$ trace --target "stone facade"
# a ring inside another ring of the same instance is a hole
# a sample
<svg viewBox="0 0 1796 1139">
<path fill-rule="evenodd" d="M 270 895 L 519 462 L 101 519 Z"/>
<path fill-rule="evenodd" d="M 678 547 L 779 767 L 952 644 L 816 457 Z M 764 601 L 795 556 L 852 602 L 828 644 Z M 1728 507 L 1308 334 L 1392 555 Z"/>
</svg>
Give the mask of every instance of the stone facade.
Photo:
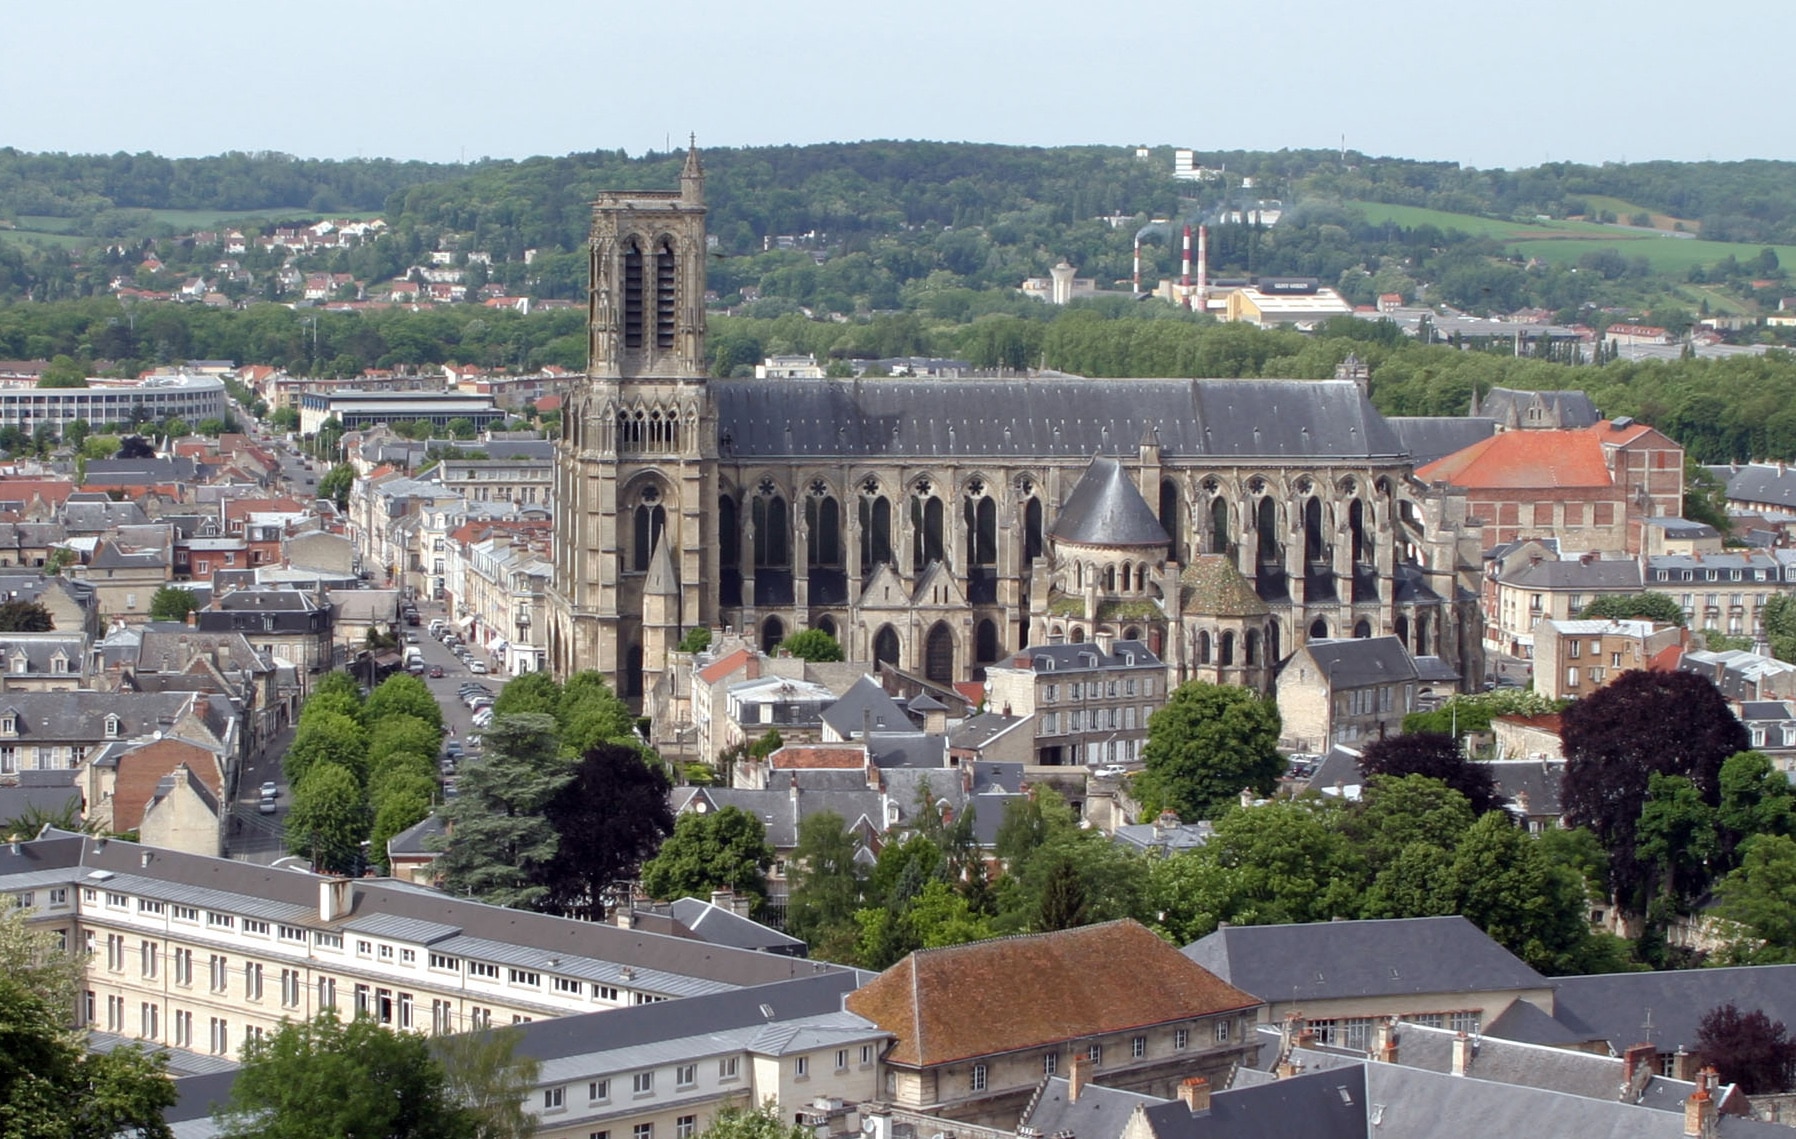
<svg viewBox="0 0 1796 1139">
<path fill-rule="evenodd" d="M 556 540 L 547 656 L 558 674 L 595 667 L 631 699 L 655 693 L 683 630 L 702 625 L 736 630 L 767 649 L 793 631 L 819 627 L 841 641 L 849 659 L 891 664 L 942 685 L 974 679 L 1024 646 L 1113 638 L 1140 640 L 1165 661 L 1172 683 L 1220 670 L 1199 648 L 1231 631 L 1242 641 L 1240 677 L 1265 688 L 1273 666 L 1311 637 L 1397 634 L 1418 654 L 1441 655 L 1473 682 L 1483 675 L 1477 613 L 1480 535 L 1453 492 L 1417 483 L 1402 445 L 1354 377 L 1331 381 L 1010 379 L 706 380 L 703 168 L 691 152 L 677 192 L 606 193 L 593 204 L 588 375 L 569 392 L 555 472 Z M 1104 464 L 1120 467 L 1129 493 L 1162 530 L 1151 546 L 1135 530 L 1106 545 L 1102 517 L 1073 533 L 1062 526 L 1076 488 Z M 1188 602 L 1204 593 L 1180 574 L 1204 554 L 1227 560 L 1266 608 L 1250 614 L 1233 598 L 1221 623 Z M 1264 663 L 1246 669 L 1248 630 Z"/>
</svg>

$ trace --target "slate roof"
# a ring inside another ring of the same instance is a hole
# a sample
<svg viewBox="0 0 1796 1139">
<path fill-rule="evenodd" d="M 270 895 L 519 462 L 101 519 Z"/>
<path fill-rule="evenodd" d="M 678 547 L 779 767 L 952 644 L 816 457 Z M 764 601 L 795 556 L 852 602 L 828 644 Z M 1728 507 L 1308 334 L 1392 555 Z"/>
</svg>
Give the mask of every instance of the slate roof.
<svg viewBox="0 0 1796 1139">
<path fill-rule="evenodd" d="M 1594 558 L 1590 560 L 1547 560 L 1520 566 L 1507 573 L 1503 579 L 1506 584 L 1525 589 L 1594 591 L 1638 591 L 1643 587 L 1639 562 L 1631 560 Z"/>
<path fill-rule="evenodd" d="M 717 409 L 719 451 L 727 459 L 817 456 L 832 458 L 887 456 L 962 458 L 989 456 L 1039 460 L 1133 451 L 1148 428 L 1157 430 L 1164 455 L 1179 457 L 1361 459 L 1399 456 L 1403 444 L 1351 380 L 1103 379 L 1055 378 L 999 380 L 712 380 L 707 387 Z"/>
<path fill-rule="evenodd" d="M 1170 540 L 1164 528 L 1142 497 L 1133 480 L 1116 459 L 1097 454 L 1065 501 L 1050 529 L 1050 535 L 1059 541 L 1091 546 L 1165 548 Z"/>
<path fill-rule="evenodd" d="M 959 722 L 950 733 L 951 747 L 972 750 L 979 750 L 1010 731 L 1022 726 L 1026 721 L 1026 717 L 1004 715 L 1000 712 L 982 712 Z"/>
<path fill-rule="evenodd" d="M 1796 965 L 1767 965 L 1558 978 L 1556 982 L 1555 1017 L 1589 1039 L 1606 1040 L 1617 1053 L 1640 1041 L 1649 1008 L 1653 1019 L 1652 1040 L 1661 1052 L 1676 1051 L 1680 1046 L 1695 1052 L 1699 1021 L 1709 1010 L 1732 1000 L 1742 1011 L 1760 1010 L 1773 1020 L 1796 1024 Z"/>
<path fill-rule="evenodd" d="M 678 596 L 679 584 L 672 560 L 669 542 L 664 534 L 661 540 L 657 542 L 652 553 L 648 573 L 643 586 L 644 596 Z"/>
<path fill-rule="evenodd" d="M 394 836 L 388 840 L 388 853 L 402 855 L 440 854 L 440 844 L 447 832 L 445 822 L 440 815 L 433 814 Z"/>
<path fill-rule="evenodd" d="M 1391 417 L 1387 421 L 1406 451 L 1417 465 L 1426 464 L 1461 450 L 1495 434 L 1498 421 L 1487 417 L 1432 417 Z"/>
<path fill-rule="evenodd" d="M 1065 1077 L 1050 1077 L 1038 1090 L 1018 1124 L 1019 1130 L 1026 1127 L 1039 1136 L 1073 1135 L 1080 1139 L 1120 1139 L 1133 1111 L 1138 1107 L 1151 1108 L 1166 1102 L 1160 1098 L 1088 1083 L 1082 1089 L 1075 1103 L 1069 1096 L 1070 1084 Z"/>
<path fill-rule="evenodd" d="M 1197 615 L 1225 617 L 1249 617 L 1266 615 L 1270 610 L 1249 581 L 1241 574 L 1231 558 L 1221 554 L 1199 554 L 1180 572 L 1180 585 L 1182 606 L 1186 612 Z"/>
<path fill-rule="evenodd" d="M 868 724 L 868 714 L 873 731 L 909 731 L 914 725 L 901 706 L 871 676 L 864 676 L 822 712 L 822 721 L 843 739 L 856 738 Z"/>
<path fill-rule="evenodd" d="M 1710 467 L 1726 482 L 1726 496 L 1729 501 L 1736 502 L 1781 506 L 1796 510 L 1796 472 L 1785 464 L 1752 463 L 1734 467 Z"/>
<path fill-rule="evenodd" d="M 1526 422 L 1525 410 L 1536 400 L 1559 417 L 1557 426 L 1563 428 L 1581 428 L 1593 426 L 1601 420 L 1600 413 L 1586 392 L 1574 389 L 1532 391 L 1493 387 L 1480 399 L 1475 400 L 1475 413 L 1496 420 L 1520 425 Z"/>
<path fill-rule="evenodd" d="M 804 942 L 706 900 L 688 897 L 674 900 L 669 907 L 672 917 L 703 941 L 735 948 L 788 953 L 803 957 L 807 950 Z"/>
<path fill-rule="evenodd" d="M 1484 768 L 1490 773 L 1499 795 L 1519 809 L 1518 796 L 1525 794 L 1528 800 L 1527 813 L 1531 815 L 1558 815 L 1562 813 L 1561 787 L 1566 765 L 1564 760 L 1517 759 L 1509 760 L 1481 761 Z"/>
<path fill-rule="evenodd" d="M 948 737 L 917 732 L 882 733 L 875 731 L 871 738 L 869 747 L 874 765 L 893 775 L 902 770 L 911 769 L 939 770 L 947 767 Z"/>
<path fill-rule="evenodd" d="M 1316 640 L 1308 641 L 1304 648 L 1314 661 L 1320 673 L 1329 678 L 1330 687 L 1336 690 L 1417 679 L 1415 662 L 1400 640 L 1392 635 L 1379 637 Z"/>
<path fill-rule="evenodd" d="M 1158 668 L 1161 663 L 1144 642 L 1132 640 L 1113 641 L 1110 653 L 1105 653 L 1096 642 L 1064 643 L 1030 646 L 1020 650 L 1011 658 L 1011 667 L 1030 668 L 1039 674 L 1047 672 L 1061 673 L 1099 670 L 1109 668 Z"/>
<path fill-rule="evenodd" d="M 0 713 L 11 711 L 18 713 L 18 742 L 25 745 L 58 742 L 91 743 L 105 736 L 105 716 L 116 715 L 120 721 L 117 739 L 131 739 L 167 730 L 190 706 L 196 706 L 192 694 L 77 691 L 65 692 L 14 692 L 0 693 Z"/>
<path fill-rule="evenodd" d="M 878 831 L 884 831 L 883 805 L 880 793 L 872 790 L 816 790 L 800 782 L 794 808 L 790 786 L 761 789 L 741 789 L 714 787 L 674 788 L 671 801 L 676 813 L 694 809 L 696 800 L 702 800 L 712 811 L 734 806 L 762 820 L 768 843 L 778 850 L 789 850 L 797 846 L 797 824 L 805 817 L 826 811 L 838 814 L 851 826 L 863 817 Z"/>
<path fill-rule="evenodd" d="M 1228 926 L 1184 948 L 1183 953 L 1211 972 L 1243 990 L 1273 1001 L 1550 988 L 1550 982 L 1461 916 L 1452 916 L 1260 926 Z"/>
<path fill-rule="evenodd" d="M 1155 1139 L 1290 1139 L 1293 1135 L 1311 1139 L 1368 1139 L 1373 1133 L 1384 1139 L 1383 1131 L 1373 1132 L 1367 1125 L 1366 1066 L 1356 1064 L 1212 1093 L 1209 1112 L 1193 1115 L 1181 1100 L 1165 1101 L 1144 1111 Z"/>
<path fill-rule="evenodd" d="M 887 1058 L 897 1065 L 920 1067 L 1124 1031 L 1212 1013 L 1256 1007 L 1260 1001 L 1194 964 L 1139 923 L 1123 920 L 1052 933 L 996 939 L 948 948 L 917 950 L 848 997 L 846 1008 L 874 1021 L 898 1037 Z"/>
<path fill-rule="evenodd" d="M 1718 531 L 1711 525 L 1671 516 L 1654 516 L 1641 520 L 1644 525 L 1664 530 L 1668 537 L 1683 539 L 1715 538 L 1720 536 Z"/>
<path fill-rule="evenodd" d="M 1624 1058 L 1507 1039 L 1474 1039 L 1467 1074 L 1477 1079 L 1554 1091 L 1599 1100 L 1617 1100 L 1619 1088 L 1626 1083 Z M 1397 1031 L 1398 1064 L 1444 1074 L 1452 1071 L 1452 1045 L 1458 1034 L 1452 1030 L 1405 1023 Z M 1627 1101 L 1656 1110 L 1682 1112 L 1685 1098 L 1695 1090 L 1694 1083 L 1654 1076 L 1644 1085 L 1638 1099 Z"/>
<path fill-rule="evenodd" d="M 82 670 L 86 648 L 87 638 L 85 633 L 53 631 L 42 633 L 0 633 L 0 668 L 13 673 L 13 657 L 22 653 L 27 663 L 25 672 L 33 674 L 60 675 L 51 671 L 52 658 L 60 652 L 65 662 L 63 674 L 78 676 Z"/>
<path fill-rule="evenodd" d="M 1494 1020 L 1480 1027 L 1483 1037 L 1559 1047 L 1577 1046 L 1587 1043 L 1583 1033 L 1559 1020 L 1529 1001 L 1519 1000 L 1513 1002 Z"/>
</svg>

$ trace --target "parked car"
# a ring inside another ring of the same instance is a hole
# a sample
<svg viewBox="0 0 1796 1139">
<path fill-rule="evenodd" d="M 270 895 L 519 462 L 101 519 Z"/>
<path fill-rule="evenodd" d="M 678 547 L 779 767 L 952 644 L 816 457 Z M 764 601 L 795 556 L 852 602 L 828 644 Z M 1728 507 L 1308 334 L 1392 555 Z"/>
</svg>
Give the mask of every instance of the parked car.
<svg viewBox="0 0 1796 1139">
<path fill-rule="evenodd" d="M 427 670 L 428 677 L 433 678 L 442 678 L 446 675 L 443 667 L 439 665 L 430 665 Z"/>
<path fill-rule="evenodd" d="M 266 798 L 276 798 L 279 794 L 279 786 L 277 782 L 273 781 L 266 781 L 261 784 L 259 791 L 261 797 Z"/>
<path fill-rule="evenodd" d="M 491 707 L 484 707 L 475 713 L 472 719 L 472 723 L 476 726 L 483 728 L 490 726 L 493 718 L 493 713 Z"/>
<path fill-rule="evenodd" d="M 278 808 L 276 800 L 272 797 L 264 797 L 259 800 L 257 808 L 259 814 L 268 815 L 277 813 Z"/>
<path fill-rule="evenodd" d="M 405 643 L 415 645 L 420 643 L 420 639 L 418 634 L 413 632 L 407 632 L 405 635 Z"/>
<path fill-rule="evenodd" d="M 482 675 L 487 674 L 489 670 L 485 664 L 478 660 L 472 660 L 468 665 L 469 671 L 477 675 Z"/>
<path fill-rule="evenodd" d="M 446 758 L 452 761 L 460 758 L 463 753 L 462 745 L 459 742 L 451 740 L 446 746 L 444 750 L 444 754 Z"/>
</svg>

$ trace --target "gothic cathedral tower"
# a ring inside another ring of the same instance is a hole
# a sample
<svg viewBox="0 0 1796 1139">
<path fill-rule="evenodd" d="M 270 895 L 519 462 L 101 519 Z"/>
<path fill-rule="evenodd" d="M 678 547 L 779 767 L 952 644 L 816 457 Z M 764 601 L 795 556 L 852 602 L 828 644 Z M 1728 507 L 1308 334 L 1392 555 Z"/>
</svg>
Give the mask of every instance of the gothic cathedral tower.
<svg viewBox="0 0 1796 1139">
<path fill-rule="evenodd" d="M 640 697 L 645 669 L 651 678 L 660 675 L 667 662 L 645 659 L 646 648 L 666 654 L 667 630 L 708 622 L 701 583 L 715 576 L 715 542 L 707 543 L 703 526 L 707 503 L 716 503 L 715 419 L 705 387 L 705 213 L 702 166 L 695 146 L 688 150 L 678 192 L 607 192 L 594 201 L 589 246 L 589 369 L 564 408 L 555 485 L 555 574 L 551 602 L 550 659 L 558 676 L 596 668 L 622 696 Z M 657 629 L 644 638 L 645 585 L 655 585 Z M 664 544 L 668 560 L 657 566 L 656 549 Z"/>
</svg>

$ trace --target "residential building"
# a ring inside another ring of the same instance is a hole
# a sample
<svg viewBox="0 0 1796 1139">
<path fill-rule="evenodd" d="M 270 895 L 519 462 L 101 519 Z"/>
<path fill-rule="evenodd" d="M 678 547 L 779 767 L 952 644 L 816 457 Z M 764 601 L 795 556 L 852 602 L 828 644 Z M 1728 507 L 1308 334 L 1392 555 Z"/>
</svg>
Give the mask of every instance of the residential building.
<svg viewBox="0 0 1796 1139">
<path fill-rule="evenodd" d="M 126 380 L 90 376 L 86 388 L 41 389 L 34 380 L 0 380 L 0 425 L 18 427 L 28 432 L 48 422 L 60 430 L 77 419 L 95 426 L 178 417 L 191 424 L 226 415 L 227 405 L 224 382 L 216 376 L 185 373 Z"/>
<path fill-rule="evenodd" d="M 501 501 L 531 507 L 549 507 L 553 459 L 545 458 L 446 459 L 439 461 L 426 477 L 471 502 Z M 504 443 L 488 444 L 495 451 L 504 451 Z"/>
<path fill-rule="evenodd" d="M 1774 597 L 1796 591 L 1796 559 L 1789 550 L 1730 550 L 1715 552 L 1670 553 L 1646 557 L 1642 584 L 1650 590 L 1667 594 L 1678 601 L 1685 614 L 1686 624 L 1693 630 L 1714 629 L 1732 636 L 1745 636 L 1761 641 L 1764 636 L 1762 608 Z"/>
<path fill-rule="evenodd" d="M 1220 1086 L 1231 1066 L 1252 1058 L 1251 1026 L 1263 1002 L 1196 964 L 1134 921 L 1123 920 L 1057 932 L 914 952 L 847 997 L 846 1008 L 882 1026 L 895 1039 L 883 1058 L 884 1099 L 898 1107 L 975 1123 L 1010 1127 L 1044 1078 L 1084 1066 L 1091 1078 L 1124 1090 L 1166 1095 L 1183 1079 L 1199 1074 Z"/>
<path fill-rule="evenodd" d="M 302 392 L 299 397 L 302 434 L 315 434 L 327 420 L 336 420 L 348 431 L 378 424 L 425 421 L 440 429 L 446 429 L 457 419 L 468 420 L 478 432 L 494 421 L 504 419 L 506 413 L 495 406 L 490 396 L 441 391 L 389 392 L 332 390 L 328 392 Z"/>
<path fill-rule="evenodd" d="M 1660 625 L 1644 620 L 1541 620 L 1535 627 L 1533 641 L 1535 690 L 1551 700 L 1583 697 L 1603 687 L 1625 673 L 1648 668 L 1675 669 L 1689 638 L 1686 628 L 1675 625 Z"/>
<path fill-rule="evenodd" d="M 1521 1001 L 1548 1015 L 1554 1011 L 1554 985 L 1461 916 L 1256 926 L 1227 926 L 1185 947 L 1183 953 L 1210 972 L 1264 1002 L 1255 1010 L 1262 1024 L 1281 1024 L 1288 1015 L 1300 1015 L 1321 1044 L 1364 1050 L 1371 1047 L 1374 1022 L 1388 1016 L 1477 1035 Z"/>
<path fill-rule="evenodd" d="M 1576 619 L 1588 603 L 1604 596 L 1638 594 L 1642 589 L 1643 578 L 1640 563 L 1634 559 L 1604 559 L 1590 553 L 1573 560 L 1558 560 L 1532 553 L 1524 565 L 1500 567 L 1494 586 L 1495 611 L 1493 651 L 1524 658 L 1532 657 L 1535 627 L 1543 620 L 1563 621 Z"/>
<path fill-rule="evenodd" d="M 1037 766 L 1088 765 L 1138 761 L 1147 737 L 1147 719 L 1166 702 L 1168 683 L 1166 666 L 1143 642 L 1132 640 L 1113 641 L 1106 635 L 1094 642 L 1032 646 L 987 669 L 988 704 L 1004 716 L 1035 717 L 1035 745 L 1029 762 Z"/>
<path fill-rule="evenodd" d="M 329 603 L 320 604 L 300 590 L 268 588 L 241 588 L 225 593 L 195 615 L 198 630 L 210 633 L 241 633 L 259 653 L 293 664 L 302 674 L 326 671 L 333 666 L 333 609 Z"/>
<path fill-rule="evenodd" d="M 73 632 L 0 633 L 0 692 L 49 691 L 66 692 L 89 686 L 88 651 L 89 635 L 77 626 Z"/>
<path fill-rule="evenodd" d="M 1458 690 L 1458 674 L 1435 658 L 1414 658 L 1397 637 L 1385 636 L 1339 640 L 1312 640 L 1299 649 L 1284 666 L 1277 683 L 1276 698 L 1281 719 L 1281 746 L 1295 752 L 1320 754 L 1339 744 L 1352 744 L 1400 733 L 1403 716 L 1417 710 L 1417 697 L 1425 691 L 1442 697 Z"/>
</svg>

